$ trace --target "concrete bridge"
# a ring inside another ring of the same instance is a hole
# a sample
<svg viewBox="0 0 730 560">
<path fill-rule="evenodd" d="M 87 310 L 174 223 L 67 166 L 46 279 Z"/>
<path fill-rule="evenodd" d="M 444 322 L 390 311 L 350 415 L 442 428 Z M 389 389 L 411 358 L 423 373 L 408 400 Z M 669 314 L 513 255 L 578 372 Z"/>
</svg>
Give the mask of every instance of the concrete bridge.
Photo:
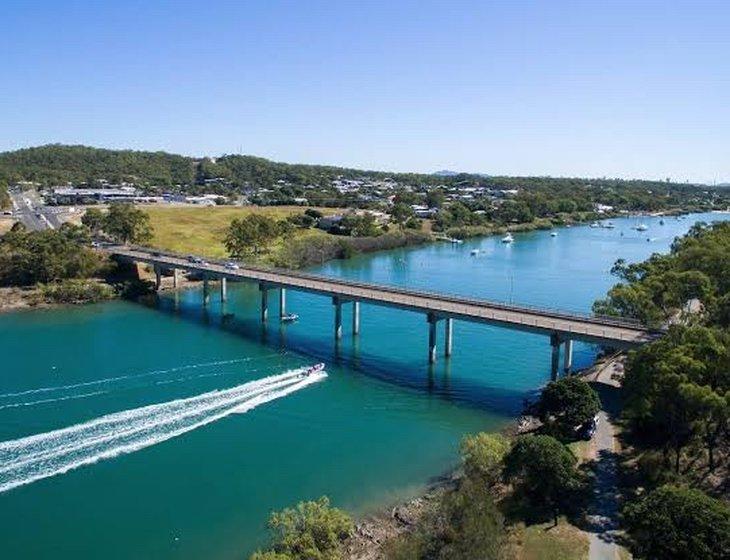
<svg viewBox="0 0 730 560">
<path fill-rule="evenodd" d="M 155 269 L 158 289 L 163 272 L 172 271 L 175 287 L 181 270 L 192 272 L 203 277 L 203 304 L 207 306 L 210 296 L 210 281 L 220 281 L 220 300 L 226 301 L 227 280 L 258 282 L 261 295 L 261 321 L 268 321 L 269 291 L 276 290 L 279 296 L 279 317 L 286 315 L 286 289 L 293 289 L 331 297 L 334 308 L 334 334 L 336 341 L 342 337 L 342 306 L 349 303 L 353 306 L 352 334 L 358 336 L 360 328 L 360 303 L 364 302 L 423 313 L 427 320 L 429 336 L 428 357 L 430 363 L 435 363 L 437 354 L 437 325 L 444 322 L 445 332 L 444 352 L 447 357 L 451 355 L 453 347 L 453 319 L 489 324 L 548 336 L 552 349 L 551 369 L 553 378 L 557 376 L 560 366 L 561 345 L 563 349 L 563 368 L 567 373 L 572 367 L 572 341 L 596 343 L 619 349 L 627 349 L 653 340 L 660 334 L 636 322 L 612 317 L 604 317 L 501 303 L 452 295 L 347 280 L 294 271 L 242 265 L 234 270 L 222 261 L 206 261 L 145 248 L 118 246 L 106 246 L 106 250 L 116 258 L 124 261 L 149 264 Z"/>
</svg>

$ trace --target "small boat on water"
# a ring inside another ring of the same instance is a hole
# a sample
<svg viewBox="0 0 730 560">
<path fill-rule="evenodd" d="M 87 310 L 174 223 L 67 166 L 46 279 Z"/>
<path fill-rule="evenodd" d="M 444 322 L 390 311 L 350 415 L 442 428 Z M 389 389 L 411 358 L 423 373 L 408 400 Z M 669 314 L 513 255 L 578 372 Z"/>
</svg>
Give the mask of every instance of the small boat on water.
<svg viewBox="0 0 730 560">
<path fill-rule="evenodd" d="M 287 323 L 289 322 L 293 322 L 297 321 L 299 318 L 298 314 L 293 313 L 288 313 L 281 316 L 281 322 Z"/>
<path fill-rule="evenodd" d="M 660 219 L 659 224 L 661 225 L 665 225 L 665 221 L 664 219 Z"/>
<path fill-rule="evenodd" d="M 318 363 L 304 370 L 301 375 L 303 377 L 307 377 L 312 374 L 321 372 L 325 369 L 325 364 L 323 363 Z"/>
<path fill-rule="evenodd" d="M 643 224 L 640 224 L 635 227 L 636 231 L 646 231 L 649 229 L 647 225 Z"/>
<path fill-rule="evenodd" d="M 513 236 L 508 232 L 501 240 L 502 243 L 512 243 L 514 240 Z"/>
<path fill-rule="evenodd" d="M 557 237 L 558 233 L 556 232 L 551 232 L 550 235 L 552 237 Z"/>
<path fill-rule="evenodd" d="M 615 226 L 611 221 L 607 222 L 606 222 L 603 227 L 608 229 L 612 229 L 616 227 Z"/>
<path fill-rule="evenodd" d="M 480 252 L 479 249 L 474 249 L 470 251 L 471 256 L 477 256 L 479 253 Z"/>
<path fill-rule="evenodd" d="M 599 223 L 598 222 L 594 222 L 590 224 L 591 229 L 592 228 L 599 228 L 601 227 Z"/>
<path fill-rule="evenodd" d="M 450 240 L 452 244 L 459 244 L 463 243 L 463 240 L 454 238 L 450 239 Z"/>
</svg>

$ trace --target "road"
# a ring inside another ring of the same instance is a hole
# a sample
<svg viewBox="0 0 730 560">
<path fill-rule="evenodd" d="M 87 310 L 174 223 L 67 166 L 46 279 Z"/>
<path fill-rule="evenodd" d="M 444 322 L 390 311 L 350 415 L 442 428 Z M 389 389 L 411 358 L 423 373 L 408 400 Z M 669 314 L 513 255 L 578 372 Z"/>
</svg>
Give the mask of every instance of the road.
<svg viewBox="0 0 730 560">
<path fill-rule="evenodd" d="M 47 229 L 56 229 L 64 222 L 63 215 L 67 210 L 56 207 L 46 206 L 37 191 L 33 190 L 21 190 L 11 189 L 9 192 L 13 209 L 13 216 L 26 226 L 29 230 L 36 231 Z"/>
</svg>

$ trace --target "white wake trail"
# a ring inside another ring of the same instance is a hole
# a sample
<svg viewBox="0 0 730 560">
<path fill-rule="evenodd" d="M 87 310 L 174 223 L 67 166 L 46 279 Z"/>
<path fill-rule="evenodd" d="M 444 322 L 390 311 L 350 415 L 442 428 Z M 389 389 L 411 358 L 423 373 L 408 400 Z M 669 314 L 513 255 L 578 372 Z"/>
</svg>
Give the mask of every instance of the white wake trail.
<svg viewBox="0 0 730 560">
<path fill-rule="evenodd" d="M 101 460 L 136 451 L 178 436 L 235 413 L 244 413 L 264 403 L 283 397 L 325 378 L 327 374 L 321 373 L 302 376 L 303 369 L 284 373 L 250 382 L 228 389 L 209 392 L 193 397 L 166 402 L 106 415 L 88 422 L 49 432 L 0 443 L 0 493 Z"/>
</svg>

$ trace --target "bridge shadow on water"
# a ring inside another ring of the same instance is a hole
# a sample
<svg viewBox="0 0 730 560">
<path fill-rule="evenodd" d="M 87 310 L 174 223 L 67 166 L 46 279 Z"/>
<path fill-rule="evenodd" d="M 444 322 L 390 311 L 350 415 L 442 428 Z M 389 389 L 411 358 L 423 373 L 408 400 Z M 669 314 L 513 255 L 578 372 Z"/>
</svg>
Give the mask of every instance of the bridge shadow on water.
<svg viewBox="0 0 730 560">
<path fill-rule="evenodd" d="M 514 391 L 462 378 L 452 372 L 452 359 L 442 358 L 435 364 L 412 360 L 407 362 L 395 360 L 387 356 L 360 351 L 359 335 L 336 343 L 333 337 L 327 340 L 301 332 L 288 332 L 286 324 L 280 322 L 276 314 L 264 325 L 259 319 L 233 312 L 234 306 L 217 304 L 206 308 L 200 304 L 175 295 L 162 294 L 156 297 L 140 300 L 139 304 L 170 316 L 238 336 L 251 342 L 258 343 L 285 353 L 291 352 L 333 365 L 336 370 L 351 372 L 461 405 L 507 417 L 514 417 L 521 413 L 525 399 L 533 397 L 537 391 Z"/>
</svg>

